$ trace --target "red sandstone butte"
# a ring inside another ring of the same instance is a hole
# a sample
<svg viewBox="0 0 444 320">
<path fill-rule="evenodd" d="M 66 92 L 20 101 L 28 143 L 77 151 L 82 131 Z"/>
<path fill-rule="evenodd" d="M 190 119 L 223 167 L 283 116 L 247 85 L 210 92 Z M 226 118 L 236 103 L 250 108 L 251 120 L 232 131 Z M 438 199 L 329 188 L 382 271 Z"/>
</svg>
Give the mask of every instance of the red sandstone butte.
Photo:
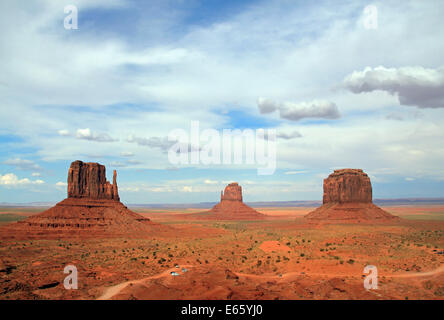
<svg viewBox="0 0 444 320">
<path fill-rule="evenodd" d="M 39 214 L 32 216 L 25 220 L 6 226 L 2 233 L 11 237 L 20 237 L 24 234 L 31 238 L 56 238 L 64 236 L 90 236 L 97 237 L 101 236 L 138 235 L 149 233 L 161 226 L 152 222 L 148 219 L 130 210 L 120 202 L 117 184 L 117 174 L 114 170 L 112 185 L 106 179 L 106 167 L 97 163 L 85 163 L 81 161 L 75 161 L 71 164 L 68 174 L 68 197 L 51 208 Z"/>
<path fill-rule="evenodd" d="M 233 182 L 226 186 L 225 190 L 221 192 L 221 199 L 219 203 L 214 206 L 211 210 L 202 214 L 204 216 L 211 219 L 232 220 L 262 219 L 266 216 L 243 203 L 242 192 L 242 187 L 237 184 L 239 183 Z"/>
<path fill-rule="evenodd" d="M 386 222 L 400 219 L 388 213 L 372 203 L 372 188 L 370 179 L 367 174 L 360 169 L 341 169 L 335 171 L 324 180 L 323 188 L 324 192 L 323 197 L 323 205 L 305 216 L 308 220 L 320 222 L 323 221 L 327 222 L 331 221 L 346 222 L 363 222 L 368 221 L 379 222 L 377 221 Z"/>
<path fill-rule="evenodd" d="M 78 198 L 101 199 L 113 200 L 120 201 L 116 179 L 117 174 L 115 169 L 113 176 L 113 184 L 110 184 L 106 179 L 106 170 L 105 166 L 95 163 L 87 163 L 77 160 L 72 163 L 68 172 L 68 198 Z"/>
</svg>

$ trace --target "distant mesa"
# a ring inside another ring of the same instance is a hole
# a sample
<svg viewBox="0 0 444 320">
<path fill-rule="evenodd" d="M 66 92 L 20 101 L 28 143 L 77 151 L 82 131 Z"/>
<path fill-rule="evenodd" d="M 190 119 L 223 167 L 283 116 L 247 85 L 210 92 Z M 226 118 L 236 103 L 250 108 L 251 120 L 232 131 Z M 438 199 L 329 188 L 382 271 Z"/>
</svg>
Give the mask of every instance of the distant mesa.
<svg viewBox="0 0 444 320">
<path fill-rule="evenodd" d="M 360 169 L 337 169 L 324 180 L 323 188 L 324 192 L 323 197 L 323 205 L 305 216 L 305 218 L 311 221 L 326 222 L 332 221 L 345 222 L 366 222 L 364 221 L 385 222 L 394 221 L 400 218 L 392 215 L 372 203 L 372 188 L 370 179 L 367 174 Z"/>
<path fill-rule="evenodd" d="M 242 193 L 242 187 L 237 184 L 239 183 L 233 182 L 226 186 L 225 190 L 221 192 L 221 197 L 220 202 L 227 201 L 234 201 L 243 202 Z"/>
<path fill-rule="evenodd" d="M 242 187 L 235 182 L 233 182 L 226 186 L 224 191 L 221 191 L 221 198 L 219 203 L 214 206 L 211 210 L 202 214 L 211 219 L 232 220 L 264 219 L 265 215 L 258 212 L 244 203 L 243 202 L 242 191 Z"/>
<path fill-rule="evenodd" d="M 138 235 L 148 233 L 161 226 L 152 222 L 148 219 L 130 210 L 120 202 L 117 183 L 117 172 L 114 171 L 112 184 L 106 180 L 106 167 L 97 163 L 85 163 L 81 161 L 73 161 L 68 172 L 68 197 L 51 208 L 41 213 L 4 227 L 11 231 L 10 235 L 21 236 L 25 234 L 30 237 L 45 237 L 78 236 L 90 236 L 97 237 L 101 236 Z M 2 230 L 2 236 L 6 234 L 6 230 Z"/>
</svg>

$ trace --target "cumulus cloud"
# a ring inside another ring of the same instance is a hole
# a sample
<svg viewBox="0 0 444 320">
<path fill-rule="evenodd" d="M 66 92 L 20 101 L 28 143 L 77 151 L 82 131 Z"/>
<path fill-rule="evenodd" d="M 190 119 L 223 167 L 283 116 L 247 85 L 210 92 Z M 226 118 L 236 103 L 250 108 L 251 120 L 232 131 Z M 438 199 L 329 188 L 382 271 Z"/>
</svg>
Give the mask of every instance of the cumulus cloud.
<svg viewBox="0 0 444 320">
<path fill-rule="evenodd" d="M 113 142 L 118 140 L 114 139 L 107 134 L 106 133 L 102 133 L 96 134 L 98 133 L 94 133 L 88 128 L 84 128 L 86 129 L 78 129 L 76 133 L 76 138 L 79 139 L 92 141 L 101 142 Z"/>
<path fill-rule="evenodd" d="M 335 103 L 329 101 L 319 100 L 314 100 L 310 102 L 302 102 L 298 103 L 288 102 L 275 102 L 271 100 L 263 98 L 258 98 L 258 109 L 261 114 L 267 114 L 278 110 L 280 118 L 293 121 L 297 121 L 306 118 L 331 119 L 336 119 L 340 118 L 340 114 L 338 108 Z"/>
<path fill-rule="evenodd" d="M 142 162 L 137 160 L 133 160 L 131 159 L 126 161 L 128 162 L 127 163 L 132 165 L 136 165 L 144 163 Z"/>
<path fill-rule="evenodd" d="M 135 135 L 129 135 L 126 142 L 135 143 L 141 146 L 147 146 L 151 148 L 157 148 L 163 151 L 163 152 L 167 152 L 171 147 L 173 145 L 177 142 L 173 141 L 169 141 L 167 137 L 152 137 L 148 138 L 133 136 Z"/>
<path fill-rule="evenodd" d="M 295 139 L 293 138 L 298 138 L 302 137 L 302 133 L 301 135 L 298 131 L 294 131 L 290 133 L 281 132 L 276 134 L 277 138 L 278 138 L 286 140 Z"/>
<path fill-rule="evenodd" d="M 71 135 L 69 131 L 67 130 L 59 130 L 58 133 L 60 136 L 69 136 Z"/>
<path fill-rule="evenodd" d="M 116 162 L 111 162 L 110 165 L 112 167 L 127 167 L 127 164 L 121 162 L 115 161 Z"/>
<path fill-rule="evenodd" d="M 306 118 L 336 119 L 340 118 L 340 114 L 338 108 L 334 103 L 327 101 L 318 101 L 316 100 L 311 102 L 304 102 L 296 104 L 290 103 L 285 103 L 280 109 L 280 117 L 287 120 L 296 121 Z"/>
<path fill-rule="evenodd" d="M 75 134 L 70 134 L 72 133 L 68 130 L 62 129 L 64 130 L 59 130 L 58 133 L 60 136 L 69 137 L 73 136 L 74 137 L 81 140 L 86 140 L 100 142 L 113 142 L 118 140 L 114 139 L 107 134 L 105 133 L 95 133 L 89 128 L 85 128 L 83 129 L 78 129 Z"/>
<path fill-rule="evenodd" d="M 397 94 L 400 105 L 415 106 L 421 108 L 444 108 L 444 67 L 433 69 L 417 66 L 413 66 L 397 68 L 387 68 L 380 66 L 375 68 L 367 67 L 362 71 L 355 71 L 345 78 L 343 84 L 347 89 L 354 93 L 371 92 L 377 90 L 387 91 L 391 94 Z"/>
<path fill-rule="evenodd" d="M 290 175 L 300 174 L 307 173 L 307 171 L 287 171 L 283 174 Z"/>
<path fill-rule="evenodd" d="M 66 190 L 67 186 L 67 182 L 64 182 L 60 181 L 55 184 L 56 189 L 62 191 Z"/>
<path fill-rule="evenodd" d="M 152 137 L 148 138 L 138 137 L 133 135 L 129 135 L 126 142 L 135 143 L 141 146 L 147 146 L 151 148 L 156 148 L 160 149 L 163 153 L 167 153 L 172 146 L 178 143 L 181 145 L 184 143 L 177 141 L 171 141 L 166 137 Z M 182 149 L 186 152 L 200 151 L 202 149 L 198 146 L 195 146 L 191 144 L 184 144 L 184 148 L 180 148 L 177 152 L 179 153 Z"/>
<path fill-rule="evenodd" d="M 182 191 L 185 192 L 193 192 L 193 187 L 191 186 L 183 186 Z"/>
<path fill-rule="evenodd" d="M 14 158 L 16 159 L 9 159 L 3 162 L 3 164 L 14 166 L 16 168 L 22 170 L 31 171 L 38 170 L 42 170 L 42 167 L 41 167 L 33 161 L 19 158 Z"/>
<path fill-rule="evenodd" d="M 140 190 L 140 188 L 138 187 L 120 187 L 120 189 L 119 187 L 120 191 L 127 192 L 139 192 Z"/>
<path fill-rule="evenodd" d="M 210 184 L 210 185 L 214 184 L 218 184 L 220 182 L 213 180 L 208 179 L 204 180 L 205 185 L 206 184 Z"/>
<path fill-rule="evenodd" d="M 8 174 L 2 175 L 0 173 L 0 185 L 3 185 L 9 187 L 23 186 L 30 185 L 40 185 L 45 183 L 44 181 L 39 179 L 37 180 L 31 180 L 27 178 L 19 179 L 15 174 L 11 173 L 6 173 Z"/>
<path fill-rule="evenodd" d="M 288 133 L 282 132 L 276 133 L 276 135 L 272 137 L 266 132 L 264 133 L 263 138 L 265 140 L 275 141 L 276 140 L 275 138 L 279 139 L 288 140 L 289 140 L 302 137 L 302 133 L 301 135 L 298 131 L 293 131 Z"/>
<path fill-rule="evenodd" d="M 63 28 L 63 6 L 53 1 L 38 1 L 39 10 L 35 10 L 37 1 L 25 6 L 18 1 L 0 2 L 0 13 L 3 23 L 0 82 L 8 86 L 2 86 L 1 104 L 12 106 L 3 116 L 3 131 L 22 137 L 26 144 L 38 150 L 39 159 L 50 161 L 74 159 L 79 155 L 95 154 L 105 158 L 126 150 L 127 143 L 86 143 L 82 140 L 65 141 L 59 136 L 55 138 L 48 133 L 67 128 L 74 139 L 78 127 L 104 130 L 112 137 L 126 137 L 131 133 L 145 137 L 166 135 L 169 129 L 187 126 L 189 119 L 207 121 L 208 127 L 221 128 L 226 118 L 212 112 L 214 107 L 237 104 L 247 113 L 257 112 L 257 94 L 286 101 L 304 101 L 313 94 L 336 103 L 342 111 L 355 115 L 337 126 L 303 126 L 304 139 L 282 140 L 293 146 L 279 149 L 278 161 L 283 162 L 288 169 L 301 166 L 321 170 L 348 159 L 360 167 L 377 168 L 383 166 L 399 169 L 404 176 L 417 172 L 428 171 L 433 176 L 441 169 L 444 156 L 442 149 L 443 130 L 435 124 L 444 110 L 424 110 L 424 117 L 415 127 L 406 121 L 379 121 L 376 126 L 372 112 L 387 107 L 386 98 L 391 106 L 398 96 L 390 96 L 383 91 L 365 95 L 354 95 L 340 90 L 332 94 L 329 88 L 333 83 L 341 83 L 345 75 L 368 66 L 441 65 L 444 48 L 442 36 L 444 1 L 412 1 L 378 2 L 380 30 L 365 30 L 356 26 L 357 13 L 366 5 L 361 2 L 314 2 L 301 7 L 288 0 L 280 5 L 263 1 L 231 15 L 218 16 L 217 21 L 207 20 L 203 25 L 183 26 L 181 17 L 169 16 L 180 10 L 175 2 L 167 9 L 153 12 L 151 3 L 146 3 L 146 10 L 133 6 L 135 12 L 125 12 L 134 17 L 132 33 L 125 26 L 127 19 L 118 19 L 110 26 L 108 14 L 88 14 L 95 22 L 68 33 Z M 169 164 L 157 149 L 137 148 L 138 159 L 148 159 L 147 164 L 162 168 Z M 396 156 L 408 149 L 423 149 L 427 157 Z M 65 105 L 90 106 L 98 112 L 81 112 L 82 108 L 58 108 Z M 135 110 L 112 107 L 122 102 L 135 103 Z M 96 123 L 105 123 L 110 130 L 96 127 Z M 38 106 L 50 105 L 50 113 Z M 23 50 L 23 42 L 34 50 Z M 50 10 L 41 3 L 53 3 Z M 420 23 L 411 23 L 419 17 L 424 17 Z M 75 44 L 69 35 L 76 33 Z M 99 32 L 89 32 L 92 26 Z M 268 185 L 264 192 L 272 192 Z M 165 28 L 157 25 L 166 22 Z M 138 109 L 138 104 L 148 107 Z"/>
<path fill-rule="evenodd" d="M 126 157 L 133 157 L 134 155 L 134 153 L 132 152 L 124 151 L 120 153 L 121 156 Z"/>
<path fill-rule="evenodd" d="M 271 100 L 263 98 L 259 98 L 258 100 L 258 104 L 259 112 L 262 114 L 266 114 L 271 113 L 277 110 L 279 106 L 277 106 L 275 102 Z"/>
<path fill-rule="evenodd" d="M 119 191 L 131 193 L 145 192 L 160 193 L 182 192 L 191 192 L 190 190 L 185 187 L 176 186 L 174 187 L 166 185 L 160 185 L 150 186 L 142 184 L 139 183 L 136 187 L 136 185 L 127 185 L 119 187 Z M 184 191 L 184 187 L 185 189 L 187 191 Z"/>
</svg>

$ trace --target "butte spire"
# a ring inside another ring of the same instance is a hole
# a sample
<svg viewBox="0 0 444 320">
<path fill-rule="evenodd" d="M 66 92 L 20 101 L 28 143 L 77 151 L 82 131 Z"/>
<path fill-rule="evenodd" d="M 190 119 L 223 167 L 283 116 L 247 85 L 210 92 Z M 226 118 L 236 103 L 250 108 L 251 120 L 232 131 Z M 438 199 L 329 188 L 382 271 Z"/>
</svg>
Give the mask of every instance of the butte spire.
<svg viewBox="0 0 444 320">
<path fill-rule="evenodd" d="M 213 207 L 210 211 L 204 213 L 208 218 L 226 220 L 238 220 L 259 219 L 263 219 L 265 216 L 247 205 L 243 202 L 242 191 L 242 187 L 236 182 L 228 184 L 222 192 L 221 190 L 221 197 L 220 202 Z"/>
<path fill-rule="evenodd" d="M 30 217 L 24 220 L 7 226 L 1 231 L 7 233 L 9 229 L 15 235 L 25 234 L 30 237 L 57 238 L 66 236 L 95 237 L 103 236 L 138 235 L 148 234 L 162 226 L 152 222 L 148 219 L 130 210 L 120 202 L 117 183 L 117 173 L 114 169 L 112 184 L 106 180 L 106 167 L 97 163 L 85 163 L 81 161 L 73 161 L 68 171 L 67 188 L 68 197 L 51 208 L 39 214 Z"/>
</svg>

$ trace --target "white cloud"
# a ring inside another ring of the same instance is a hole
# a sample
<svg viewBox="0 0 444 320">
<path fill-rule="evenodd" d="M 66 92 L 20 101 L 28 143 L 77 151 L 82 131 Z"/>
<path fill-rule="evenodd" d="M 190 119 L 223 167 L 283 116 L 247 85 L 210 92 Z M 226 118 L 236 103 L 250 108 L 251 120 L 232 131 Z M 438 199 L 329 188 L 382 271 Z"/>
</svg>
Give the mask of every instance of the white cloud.
<svg viewBox="0 0 444 320">
<path fill-rule="evenodd" d="M 108 134 L 104 133 L 94 133 L 88 128 L 84 128 L 86 129 L 78 129 L 76 133 L 76 138 L 86 140 L 100 142 L 113 142 L 118 141 L 118 140 L 111 138 Z"/>
<path fill-rule="evenodd" d="M 292 172 L 298 168 L 323 169 L 342 163 L 348 166 L 364 167 L 374 171 L 381 167 L 389 167 L 404 176 L 421 172 L 430 176 L 441 170 L 444 157 L 442 146 L 444 135 L 440 121 L 444 115 L 441 110 L 420 110 L 425 113 L 422 119 L 407 118 L 403 113 L 405 121 L 379 121 L 388 113 L 400 113 L 398 109 L 383 109 L 396 106 L 398 93 L 393 95 L 381 90 L 355 95 L 343 90 L 331 90 L 334 84 L 341 83 L 346 75 L 369 66 L 393 66 L 398 72 L 401 66 L 413 65 L 435 70 L 441 65 L 444 48 L 442 37 L 444 4 L 436 1 L 410 1 L 376 2 L 380 14 L 379 30 L 366 30 L 359 26 L 356 18 L 365 6 L 365 2 L 318 3 L 299 6 L 292 2 L 259 2 L 241 11 L 201 25 L 182 25 L 184 15 L 169 19 L 176 7 L 154 12 L 148 9 L 129 32 L 118 23 L 102 29 L 80 23 L 80 29 L 72 32 L 63 29 L 63 4 L 52 1 L 0 2 L 0 18 L 3 27 L 0 41 L 0 104 L 9 111 L 2 113 L 2 130 L 23 139 L 23 146 L 35 148 L 37 157 L 45 161 L 71 160 L 84 155 L 98 155 L 100 159 L 115 156 L 127 151 L 133 152 L 149 166 L 163 168 L 168 166 L 161 147 L 143 148 L 137 143 L 129 144 L 123 139 L 132 134 L 136 137 L 166 136 L 172 128 L 186 128 L 191 120 L 199 120 L 209 127 L 220 128 L 231 125 L 231 117 L 219 114 L 221 106 L 251 114 L 258 113 L 257 96 L 262 95 L 274 101 L 311 101 L 316 98 L 334 102 L 341 108 L 342 120 L 321 125 L 311 124 L 300 129 L 304 137 L 278 141 L 278 166 Z M 77 128 L 90 128 L 122 140 L 118 143 L 86 143 L 82 140 L 72 139 L 68 143 L 63 136 L 53 135 L 65 127 L 74 138 Z M 79 11 L 93 7 L 107 7 L 109 1 L 87 1 Z M 277 128 L 279 132 L 290 133 L 295 129 L 286 121 Z M 123 102 L 135 105 L 134 109 L 115 107 Z M 263 107 L 264 114 L 277 111 L 275 106 Z M 299 118 L 302 113 L 290 114 L 286 116 Z M 159 184 L 151 190 L 163 190 Z M 422 150 L 422 154 L 409 151 Z M 87 110 L 75 106 L 86 106 Z M 380 112 L 376 117 L 372 112 Z"/>
<path fill-rule="evenodd" d="M 161 150 L 163 152 L 168 152 L 168 150 L 177 142 L 175 141 L 170 141 L 169 142 L 168 137 L 152 137 L 148 138 L 138 137 L 133 135 L 129 135 L 126 141 L 130 143 L 135 143 L 141 146 L 147 146 L 151 148 L 157 148 Z"/>
<path fill-rule="evenodd" d="M 289 133 L 281 132 L 277 133 L 276 136 L 278 138 L 286 140 L 290 140 L 296 138 L 300 138 L 303 136 L 297 131 L 293 131 Z"/>
<path fill-rule="evenodd" d="M 140 191 L 140 188 L 135 186 L 133 187 L 129 187 L 130 186 L 126 187 L 119 187 L 119 191 L 122 192 L 122 191 L 125 192 L 136 193 Z"/>
<path fill-rule="evenodd" d="M 265 114 L 272 113 L 277 110 L 278 110 L 279 106 L 273 101 L 272 100 L 260 97 L 258 99 L 258 107 L 261 114 Z"/>
<path fill-rule="evenodd" d="M 69 131 L 67 130 L 59 130 L 58 133 L 60 136 L 69 136 L 71 135 Z"/>
<path fill-rule="evenodd" d="M 67 186 L 67 182 L 64 182 L 60 181 L 56 183 L 55 186 L 57 190 L 62 191 L 66 191 Z"/>
<path fill-rule="evenodd" d="M 121 156 L 126 157 L 133 157 L 134 155 L 134 153 L 129 151 L 124 151 L 120 153 Z"/>
<path fill-rule="evenodd" d="M 31 180 L 27 178 L 19 179 L 15 174 L 11 173 L 6 173 L 8 174 L 2 175 L 0 173 L 0 185 L 3 185 L 7 187 L 27 186 L 28 185 L 40 185 L 46 183 L 42 180 Z"/>
<path fill-rule="evenodd" d="M 183 192 L 193 192 L 193 190 L 192 186 L 183 186 L 182 189 Z"/>
<path fill-rule="evenodd" d="M 113 163 L 112 161 L 109 165 L 112 167 L 127 167 L 127 164 L 121 162 L 115 161 Z"/>
<path fill-rule="evenodd" d="M 126 141 L 130 143 L 135 143 L 141 146 L 147 146 L 147 147 L 159 149 L 161 152 L 166 153 L 170 150 L 170 148 L 176 144 L 180 146 L 177 150 L 178 153 L 184 151 L 182 152 L 189 153 L 201 150 L 200 146 L 196 146 L 189 143 L 183 143 L 176 140 L 172 141 L 167 137 L 152 137 L 148 138 L 138 137 L 133 135 L 129 135 Z"/>
<path fill-rule="evenodd" d="M 30 170 L 28 171 L 35 170 L 42 170 L 42 167 L 41 167 L 33 161 L 19 158 L 15 158 L 13 159 L 9 159 L 3 162 L 3 164 L 14 166 L 16 168 L 22 170 Z"/>
<path fill-rule="evenodd" d="M 131 160 L 127 160 L 127 163 L 131 165 L 136 165 L 143 164 L 143 162 L 141 161 L 130 159 Z"/>
<path fill-rule="evenodd" d="M 307 173 L 307 171 L 287 171 L 283 174 L 290 175 L 300 174 Z"/>
<path fill-rule="evenodd" d="M 207 179 L 203 181 L 205 182 L 203 183 L 212 185 L 216 184 L 219 184 L 219 182 L 214 180 Z"/>
<path fill-rule="evenodd" d="M 306 118 L 335 119 L 340 118 L 340 114 L 337 106 L 333 102 L 325 101 L 321 101 L 315 100 L 310 102 L 304 102 L 295 104 L 291 103 L 284 103 L 280 109 L 280 117 L 288 120 L 297 121 Z"/>
<path fill-rule="evenodd" d="M 412 66 L 396 68 L 388 68 L 380 66 L 375 68 L 367 67 L 362 71 L 355 71 L 349 75 L 344 80 L 344 86 L 354 93 L 371 92 L 377 90 L 387 91 L 392 94 L 397 94 L 400 105 L 416 106 L 420 108 L 444 108 L 444 67 L 434 69 L 417 66 Z"/>
<path fill-rule="evenodd" d="M 297 131 L 294 130 L 288 133 L 280 130 L 275 136 L 270 136 L 268 132 L 264 132 L 263 139 L 266 140 L 275 140 L 275 138 L 280 139 L 286 140 L 290 140 L 303 137 L 302 134 Z"/>
<path fill-rule="evenodd" d="M 379 116 L 375 115 L 363 121 L 347 121 L 345 126 L 320 125 L 304 127 L 304 138 L 287 141 L 285 146 L 277 146 L 277 168 L 288 168 L 290 172 L 294 168 L 305 168 L 310 171 L 347 167 L 364 169 L 368 173 L 372 173 L 376 176 L 384 176 L 388 179 L 395 176 L 414 176 L 418 175 L 431 180 L 443 175 L 442 162 L 444 158 L 444 147 L 441 142 L 444 137 L 444 133 L 438 120 L 434 121 L 430 119 L 409 119 L 405 121 L 380 121 Z M 382 172 L 381 168 L 385 168 Z"/>
<path fill-rule="evenodd" d="M 293 121 L 297 121 L 306 118 L 336 119 L 340 118 L 340 114 L 337 106 L 333 102 L 318 100 L 314 100 L 310 102 L 303 102 L 299 103 L 285 102 L 282 103 L 274 102 L 268 99 L 260 98 L 258 100 L 258 106 L 260 113 L 271 113 L 277 110 L 279 111 L 280 118 Z"/>
</svg>

